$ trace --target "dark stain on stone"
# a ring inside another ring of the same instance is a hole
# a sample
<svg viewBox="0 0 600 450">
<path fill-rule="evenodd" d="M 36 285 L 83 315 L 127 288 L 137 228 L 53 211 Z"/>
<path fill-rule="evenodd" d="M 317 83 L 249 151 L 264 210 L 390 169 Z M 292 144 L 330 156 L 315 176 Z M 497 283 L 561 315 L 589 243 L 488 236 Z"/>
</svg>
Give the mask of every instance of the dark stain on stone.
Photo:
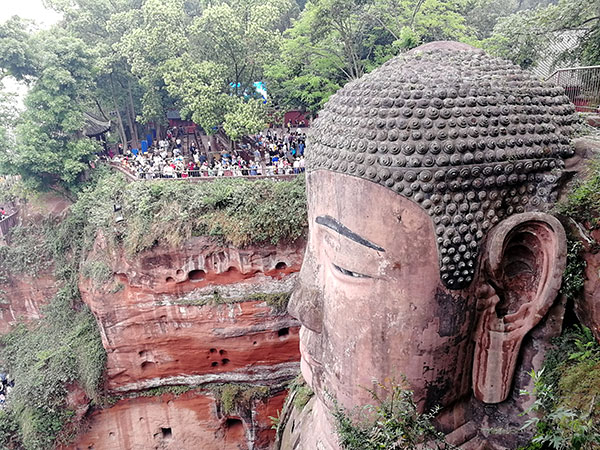
<svg viewBox="0 0 600 450">
<path fill-rule="evenodd" d="M 468 303 L 466 299 L 460 296 L 453 296 L 443 289 L 438 288 L 435 295 L 437 306 L 436 316 L 439 318 L 439 326 L 438 333 L 440 337 L 455 336 L 461 329 L 467 318 Z"/>
</svg>

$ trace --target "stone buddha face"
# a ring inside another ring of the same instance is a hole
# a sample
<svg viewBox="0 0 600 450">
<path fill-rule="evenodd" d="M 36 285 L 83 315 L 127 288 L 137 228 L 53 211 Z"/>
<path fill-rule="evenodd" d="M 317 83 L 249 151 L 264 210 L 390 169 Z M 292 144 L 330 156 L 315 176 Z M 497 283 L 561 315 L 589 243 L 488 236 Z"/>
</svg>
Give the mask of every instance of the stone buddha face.
<svg viewBox="0 0 600 450">
<path fill-rule="evenodd" d="M 406 377 L 420 401 L 438 402 L 440 394 L 449 401 L 465 393 L 469 388 L 472 342 L 467 338 L 474 314 L 473 301 L 451 293 L 441 284 L 434 227 L 430 217 L 415 203 L 383 187 L 359 178 L 328 171 L 318 171 L 308 175 L 308 187 L 310 232 L 306 254 L 300 277 L 300 287 L 294 295 L 291 311 L 302 321 L 302 373 L 319 395 L 325 398 L 325 390 L 335 395 L 338 400 L 349 407 L 367 402 L 370 396 L 364 388 L 371 388 L 374 380 L 383 381 L 390 377 Z"/>
<path fill-rule="evenodd" d="M 324 406 L 332 397 L 348 408 L 371 402 L 368 390 L 376 382 L 405 379 L 421 409 L 436 405 L 447 407 L 472 392 L 479 401 L 498 404 L 507 398 L 523 338 L 544 317 L 557 295 L 564 266 L 564 232 L 558 221 L 541 210 L 554 200 L 553 189 L 564 160 L 572 151 L 569 142 L 574 111 L 561 90 L 537 81 L 518 68 L 462 44 L 434 43 L 395 59 L 360 80 L 347 84 L 325 107 L 309 136 L 307 180 L 309 240 L 298 286 L 288 310 L 301 321 L 302 373 Z"/>
</svg>

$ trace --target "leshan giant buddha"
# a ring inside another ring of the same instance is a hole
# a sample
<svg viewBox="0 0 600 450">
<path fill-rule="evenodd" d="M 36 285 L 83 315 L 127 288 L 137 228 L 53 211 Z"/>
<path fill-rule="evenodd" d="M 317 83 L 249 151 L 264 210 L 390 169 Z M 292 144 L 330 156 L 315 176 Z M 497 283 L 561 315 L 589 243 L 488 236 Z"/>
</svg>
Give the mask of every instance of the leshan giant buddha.
<svg viewBox="0 0 600 450">
<path fill-rule="evenodd" d="M 347 408 L 372 402 L 366 387 L 390 377 L 404 376 L 421 410 L 438 404 L 442 409 L 438 425 L 464 448 L 506 448 L 499 445 L 482 443 L 481 428 L 494 426 L 493 420 L 506 413 L 518 367 L 524 366 L 523 343 L 531 341 L 532 330 L 544 325 L 557 298 L 565 262 L 565 233 L 559 222 L 546 212 L 555 200 L 554 186 L 572 150 L 570 142 L 575 111 L 562 89 L 543 82 L 515 66 L 464 44 L 442 42 L 427 44 L 387 62 L 382 67 L 347 85 L 332 97 L 313 126 L 307 153 L 307 187 L 309 210 L 309 240 L 298 287 L 288 310 L 301 321 L 302 374 L 317 396 L 288 448 L 338 449 L 331 419 L 331 397 Z"/>
</svg>

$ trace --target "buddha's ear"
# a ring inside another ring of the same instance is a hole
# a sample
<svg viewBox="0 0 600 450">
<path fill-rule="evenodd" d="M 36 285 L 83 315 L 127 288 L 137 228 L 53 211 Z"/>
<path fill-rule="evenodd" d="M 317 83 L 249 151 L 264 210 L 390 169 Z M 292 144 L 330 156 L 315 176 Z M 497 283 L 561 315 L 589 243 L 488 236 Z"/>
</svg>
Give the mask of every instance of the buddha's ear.
<svg viewBox="0 0 600 450">
<path fill-rule="evenodd" d="M 512 216 L 501 223 L 490 232 L 482 256 L 482 267 L 477 296 L 478 323 L 475 338 L 476 345 L 473 372 L 473 386 L 475 397 L 486 403 L 496 403 L 504 401 L 510 393 L 513 377 L 522 341 L 526 334 L 540 322 L 557 298 L 566 262 L 566 239 L 564 229 L 557 219 L 545 213 L 525 213 Z"/>
</svg>

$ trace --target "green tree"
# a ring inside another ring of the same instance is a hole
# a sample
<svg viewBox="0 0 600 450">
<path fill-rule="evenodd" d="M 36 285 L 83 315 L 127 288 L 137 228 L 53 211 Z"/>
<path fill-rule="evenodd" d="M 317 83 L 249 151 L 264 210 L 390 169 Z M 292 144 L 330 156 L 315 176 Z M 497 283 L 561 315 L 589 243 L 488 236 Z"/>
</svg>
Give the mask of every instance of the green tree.
<svg viewBox="0 0 600 450">
<path fill-rule="evenodd" d="M 14 134 L 14 128 L 16 125 L 18 114 L 16 107 L 16 95 L 5 91 L 1 83 L 0 84 L 0 154 L 5 154 L 14 148 L 15 143 Z M 4 173 L 5 172 L 0 164 L 0 173 Z M 3 161 L 0 158 L 0 163 Z"/>
<path fill-rule="evenodd" d="M 141 107 L 142 89 L 127 60 L 119 50 L 121 39 L 125 31 L 138 25 L 138 12 L 142 5 L 142 0 L 113 0 L 109 2 L 102 0 L 47 0 L 48 5 L 62 14 L 65 19 L 62 25 L 69 33 L 85 42 L 94 56 L 97 69 L 93 96 L 97 106 L 103 113 L 106 109 L 115 112 L 115 122 L 120 140 L 125 147 L 129 139 L 134 146 L 138 146 L 138 129 L 136 113 Z"/>
<path fill-rule="evenodd" d="M 423 43 L 438 40 L 456 40 L 471 42 L 475 40 L 472 30 L 466 23 L 464 15 L 468 5 L 468 0 L 313 0 L 308 2 L 299 18 L 286 33 L 281 57 L 267 65 L 266 72 L 269 91 L 279 103 L 316 113 L 334 92 L 350 80 L 356 79 L 399 53 Z"/>
<path fill-rule="evenodd" d="M 253 83 L 262 79 L 262 66 L 278 57 L 281 40 L 281 33 L 298 7 L 288 0 L 225 0 L 212 4 L 204 9 L 202 15 L 194 20 L 191 30 L 191 39 L 194 45 L 193 52 L 196 57 L 219 64 L 226 68 L 225 76 L 227 82 L 231 84 L 235 95 L 253 94 Z"/>
<path fill-rule="evenodd" d="M 298 108 L 316 113 L 334 92 L 349 80 L 359 78 L 365 71 L 365 60 L 371 46 L 367 39 L 370 29 L 364 6 L 359 1 L 323 0 L 308 1 L 300 16 L 286 33 L 281 56 L 268 63 L 265 69 L 268 91 L 277 103 Z"/>
<path fill-rule="evenodd" d="M 486 46 L 491 52 L 507 58 L 524 67 L 530 67 L 548 55 L 547 49 L 563 39 L 568 35 L 576 41 L 574 45 L 554 57 L 554 62 L 564 61 L 586 65 L 596 65 L 600 60 L 600 2 L 584 0 L 561 0 L 556 4 L 529 10 L 521 11 L 500 20 L 496 26 L 492 35 L 486 42 Z"/>
<path fill-rule="evenodd" d="M 166 110 L 173 106 L 173 99 L 169 97 L 163 78 L 164 65 L 168 60 L 186 52 L 189 41 L 186 36 L 186 29 L 189 25 L 191 18 L 186 14 L 184 0 L 145 0 L 142 5 L 140 14 L 136 11 L 126 12 L 111 20 L 115 22 L 112 26 L 123 23 L 127 29 L 123 34 L 119 42 L 113 45 L 113 50 L 117 51 L 130 65 L 132 74 L 137 77 L 142 88 L 142 110 L 139 118 L 142 123 L 154 122 L 159 123 L 164 123 L 166 119 Z M 123 25 L 116 28 L 121 30 Z"/>
<path fill-rule="evenodd" d="M 84 43 L 80 40 L 72 37 L 62 30 L 54 29 L 37 35 L 41 63 L 37 77 L 25 100 L 26 109 L 16 128 L 16 146 L 14 150 L 6 149 L 0 156 L 4 168 L 12 173 L 22 175 L 25 181 L 38 187 L 42 185 L 49 187 L 58 182 L 71 186 L 86 168 L 89 160 L 98 149 L 97 143 L 83 135 L 84 121 L 83 112 L 87 110 L 90 102 L 89 94 L 93 85 L 93 69 L 91 65 L 92 59 Z"/>
<path fill-rule="evenodd" d="M 257 133 L 265 128 L 267 122 L 266 117 L 266 110 L 261 100 L 251 99 L 247 101 L 238 101 L 230 111 L 225 114 L 224 118 L 223 129 L 230 138 L 235 141 L 246 135 Z"/>
<path fill-rule="evenodd" d="M 511 15 L 518 12 L 547 6 L 555 3 L 559 0 L 469 0 L 466 9 L 465 19 L 467 23 L 474 31 L 478 39 L 486 39 L 491 36 L 494 28 L 500 19 Z"/>
<path fill-rule="evenodd" d="M 231 106 L 234 100 L 228 92 L 229 86 L 226 80 L 226 68 L 222 65 L 207 61 L 195 62 L 191 56 L 187 54 L 181 57 L 169 60 L 165 65 L 164 78 L 168 92 L 175 98 L 179 99 L 177 103 L 182 117 L 189 117 L 209 134 L 213 134 L 223 122 L 225 114 Z"/>
<path fill-rule="evenodd" d="M 17 16 L 13 16 L 1 25 L 0 23 L 0 79 L 8 75 L 12 76 L 18 80 L 29 80 L 37 73 L 37 64 L 36 51 L 33 45 L 30 33 L 31 29 L 30 25 L 26 20 L 22 19 Z"/>
</svg>

